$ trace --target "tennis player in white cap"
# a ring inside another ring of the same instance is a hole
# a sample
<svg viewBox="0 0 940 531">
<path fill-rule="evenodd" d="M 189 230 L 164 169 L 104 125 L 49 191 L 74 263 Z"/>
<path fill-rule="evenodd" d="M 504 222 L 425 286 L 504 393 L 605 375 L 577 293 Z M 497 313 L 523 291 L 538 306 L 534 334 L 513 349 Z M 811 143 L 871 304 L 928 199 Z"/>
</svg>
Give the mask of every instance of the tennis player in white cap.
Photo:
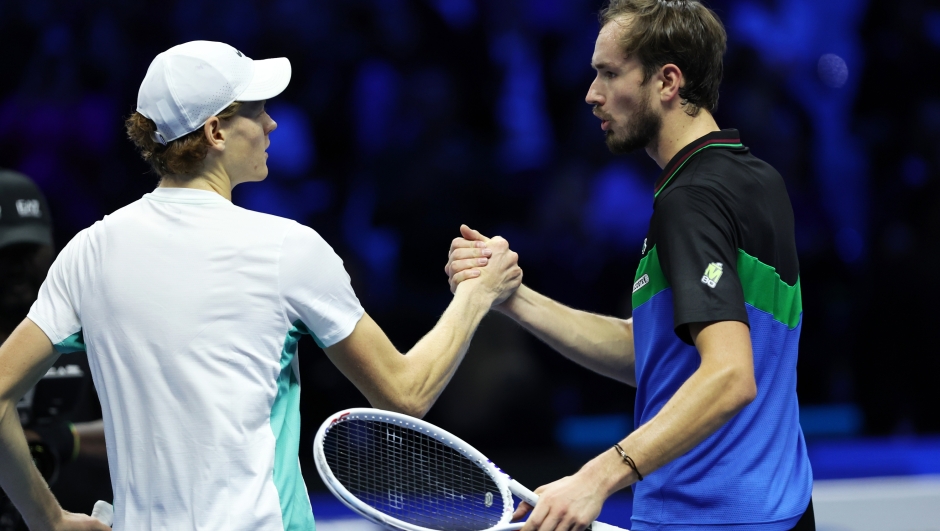
<svg viewBox="0 0 940 531">
<path fill-rule="evenodd" d="M 0 349 L 0 482 L 33 530 L 105 529 L 92 518 L 63 512 L 32 465 L 15 410 L 15 403 L 60 354 L 86 349 L 103 410 L 114 499 L 114 528 L 124 530 L 312 530 L 315 524 L 299 464 L 299 398 L 297 342 L 301 334 L 311 334 L 333 362 L 375 406 L 423 416 L 450 379 L 483 315 L 521 282 L 521 272 L 503 240 L 492 240 L 481 277 L 462 283 L 437 325 L 403 356 L 359 304 L 340 258 L 315 231 L 290 220 L 245 210 L 231 204 L 231 191 L 238 183 L 265 179 L 269 134 L 277 128 L 263 104 L 286 88 L 291 72 L 287 58 L 253 61 L 225 43 L 189 42 L 157 55 L 140 88 L 137 111 L 127 121 L 128 134 L 162 179 L 157 189 L 78 234 L 57 257 L 30 313 Z"/>
</svg>

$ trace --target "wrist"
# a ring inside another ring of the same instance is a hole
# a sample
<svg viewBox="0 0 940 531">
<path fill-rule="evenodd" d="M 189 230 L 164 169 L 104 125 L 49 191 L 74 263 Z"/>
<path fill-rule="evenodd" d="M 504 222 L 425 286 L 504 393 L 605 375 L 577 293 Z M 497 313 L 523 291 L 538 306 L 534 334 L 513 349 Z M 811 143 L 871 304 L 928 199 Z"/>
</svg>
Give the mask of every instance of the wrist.
<svg viewBox="0 0 940 531">
<path fill-rule="evenodd" d="M 498 305 L 493 307 L 493 309 L 511 318 L 515 319 L 519 314 L 519 310 L 522 305 L 526 303 L 524 299 L 528 289 L 524 284 L 518 287 L 509 297 Z"/>
<path fill-rule="evenodd" d="M 460 283 L 455 291 L 455 298 L 460 298 L 465 299 L 466 303 L 473 307 L 481 309 L 485 312 L 489 310 L 497 298 L 498 294 L 488 289 L 479 281 L 466 281 Z"/>
<path fill-rule="evenodd" d="M 614 448 L 610 448 L 584 465 L 579 473 L 583 473 L 592 478 L 596 481 L 599 489 L 608 497 L 620 490 L 635 483 L 639 480 L 634 470 L 623 462 L 621 457 Z"/>
</svg>

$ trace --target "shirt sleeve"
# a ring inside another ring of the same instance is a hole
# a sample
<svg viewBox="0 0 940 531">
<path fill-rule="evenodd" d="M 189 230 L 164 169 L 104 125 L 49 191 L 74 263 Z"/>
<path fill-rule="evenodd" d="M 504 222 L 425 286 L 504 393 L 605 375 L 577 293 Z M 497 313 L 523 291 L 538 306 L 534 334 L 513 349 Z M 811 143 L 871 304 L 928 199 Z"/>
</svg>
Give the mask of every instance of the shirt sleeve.
<svg viewBox="0 0 940 531">
<path fill-rule="evenodd" d="M 314 337 L 320 347 L 328 347 L 344 339 L 352 332 L 362 316 L 364 311 L 351 286 L 350 278 L 343 265 L 343 261 L 318 233 L 306 226 L 295 224 L 288 232 L 282 247 L 280 262 L 280 291 L 292 322 L 300 321 Z"/>
<path fill-rule="evenodd" d="M 693 344 L 686 325 L 690 323 L 733 320 L 749 324 L 741 283 L 737 271 L 737 242 L 733 213 L 720 199 L 715 191 L 703 186 L 684 186 L 670 190 L 668 195 L 660 199 L 656 207 L 660 225 L 657 229 L 657 246 L 664 275 L 673 289 L 674 327 L 677 334 L 685 343 Z"/>
<path fill-rule="evenodd" d="M 63 354 L 85 350 L 81 332 L 81 288 L 85 279 L 88 264 L 84 263 L 82 259 L 89 236 L 87 228 L 76 235 L 57 256 L 40 288 L 37 300 L 33 303 L 27 317 L 43 331 L 59 353 Z"/>
</svg>

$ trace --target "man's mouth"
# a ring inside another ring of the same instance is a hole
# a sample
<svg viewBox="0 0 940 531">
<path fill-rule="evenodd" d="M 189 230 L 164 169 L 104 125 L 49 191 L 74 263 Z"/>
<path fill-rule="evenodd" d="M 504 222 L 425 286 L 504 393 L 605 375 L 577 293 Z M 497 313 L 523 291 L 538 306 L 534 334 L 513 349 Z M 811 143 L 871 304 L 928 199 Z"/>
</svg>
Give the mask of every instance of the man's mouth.
<svg viewBox="0 0 940 531">
<path fill-rule="evenodd" d="M 593 113 L 595 117 L 596 117 L 602 121 L 601 126 L 602 131 L 606 131 L 610 128 L 610 124 L 611 120 L 605 116 L 599 113 L 595 110 Z"/>
</svg>

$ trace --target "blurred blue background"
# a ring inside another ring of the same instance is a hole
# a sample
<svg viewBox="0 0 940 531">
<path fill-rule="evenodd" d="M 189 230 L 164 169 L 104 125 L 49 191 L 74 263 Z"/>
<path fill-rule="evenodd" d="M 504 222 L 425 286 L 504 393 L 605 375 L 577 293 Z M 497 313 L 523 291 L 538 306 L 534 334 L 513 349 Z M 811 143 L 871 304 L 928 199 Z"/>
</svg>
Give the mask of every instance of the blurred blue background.
<svg viewBox="0 0 940 531">
<path fill-rule="evenodd" d="M 448 244 L 465 222 L 489 235 L 502 234 L 518 252 L 528 285 L 570 306 L 627 317 L 630 288 L 651 212 L 653 182 L 660 170 L 644 153 L 618 158 L 608 153 L 597 121 L 583 99 L 594 74 L 590 66 L 600 0 L 337 0 L 121 1 L 0 0 L 0 165 L 32 176 L 49 196 L 59 248 L 86 226 L 153 189 L 157 180 L 124 136 L 122 120 L 134 110 L 138 86 L 153 56 L 177 43 L 198 39 L 226 41 L 256 59 L 286 55 L 294 65 L 291 85 L 267 107 L 279 126 L 271 138 L 268 180 L 235 189 L 236 204 L 298 220 L 316 229 L 341 254 L 362 303 L 401 350 L 408 348 L 432 326 L 450 298 L 443 270 Z M 940 293 L 940 181 L 940 92 L 930 73 L 940 61 L 940 6 L 923 0 L 710 0 L 730 33 L 717 121 L 722 127 L 736 127 L 755 154 L 773 164 L 786 179 L 796 216 L 805 314 L 797 385 L 817 477 L 940 472 L 940 393 L 933 307 Z M 463 366 L 427 419 L 461 435 L 532 487 L 574 471 L 583 460 L 632 429 L 633 390 L 568 363 L 499 315 L 486 319 Z M 333 411 L 366 403 L 311 342 L 303 346 L 304 449 L 320 421 Z M 882 461 L 877 470 L 854 464 L 887 451 L 910 458 Z M 301 455 L 310 488 L 321 488 L 307 451 Z"/>
</svg>

